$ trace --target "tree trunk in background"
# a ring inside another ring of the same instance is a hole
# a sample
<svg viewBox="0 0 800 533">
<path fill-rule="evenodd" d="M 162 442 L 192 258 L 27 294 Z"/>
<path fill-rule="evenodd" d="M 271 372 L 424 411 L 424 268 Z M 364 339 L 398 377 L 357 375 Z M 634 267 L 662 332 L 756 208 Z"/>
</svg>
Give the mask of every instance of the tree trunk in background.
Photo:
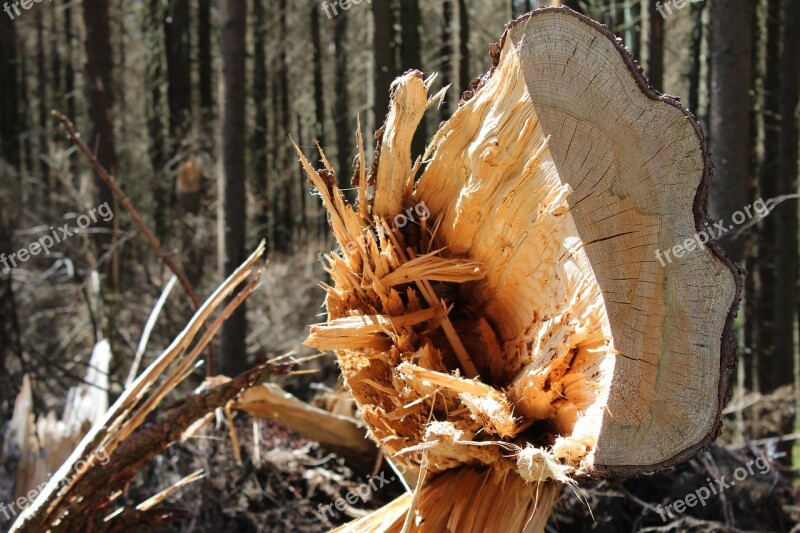
<svg viewBox="0 0 800 533">
<path fill-rule="evenodd" d="M 200 106 L 203 112 L 203 122 L 211 120 L 214 107 L 213 92 L 212 58 L 211 51 L 211 0 L 198 0 L 198 13 L 197 11 L 198 25 L 197 56 L 199 78 Z M 210 138 L 206 141 L 211 142 Z"/>
<path fill-rule="evenodd" d="M 199 130 L 202 148 L 207 154 L 212 155 L 214 148 L 214 136 L 215 108 L 213 85 L 212 45 L 211 0 L 198 0 L 197 9 L 197 29 L 198 33 L 197 42 L 197 53 L 200 114 L 200 125 Z"/>
<path fill-rule="evenodd" d="M 776 365 L 773 369 L 773 382 L 777 385 L 794 383 L 796 347 L 794 340 L 796 313 L 798 269 L 798 213 L 797 200 L 790 200 L 777 207 L 774 213 L 776 225 L 776 287 L 781 287 L 780 296 L 775 298 L 774 312 L 775 324 L 775 359 Z M 780 61 L 781 75 L 779 94 L 780 110 L 780 126 L 778 188 L 780 194 L 797 194 L 798 152 L 798 104 L 800 100 L 800 66 L 797 55 L 800 50 L 800 39 L 796 24 L 800 19 L 800 8 L 797 0 L 783 0 L 783 48 Z"/>
<path fill-rule="evenodd" d="M 306 180 L 302 179 L 303 171 L 301 163 L 297 162 L 295 166 L 301 178 L 292 181 L 292 189 L 297 191 L 299 207 L 299 223 L 296 234 L 299 243 L 308 243 L 309 232 L 308 229 L 308 220 L 306 208 L 307 206 L 307 190 L 305 186 Z M 305 146 L 307 142 L 300 112 L 296 113 L 297 135 L 299 146 Z"/>
<path fill-rule="evenodd" d="M 164 18 L 164 39 L 167 63 L 167 88 L 169 112 L 170 152 L 170 157 L 174 157 L 189 130 L 191 115 L 191 77 L 189 0 L 169 0 Z"/>
<path fill-rule="evenodd" d="M 282 175 L 279 192 L 276 197 L 281 203 L 280 207 L 279 228 L 281 237 L 279 241 L 279 250 L 285 253 L 292 253 L 295 227 L 294 220 L 294 187 L 293 178 L 295 174 L 294 159 L 289 157 L 287 150 L 282 150 L 280 169 Z M 290 40 L 287 21 L 288 9 L 287 0 L 280 0 L 279 16 L 280 30 L 279 78 L 281 98 L 280 117 L 282 139 L 277 140 L 280 147 L 288 140 L 290 132 L 290 105 L 289 80 L 287 50 Z"/>
<path fill-rule="evenodd" d="M 561 3 L 562 6 L 568 7 L 574 10 L 582 13 L 583 12 L 580 4 L 580 0 L 562 0 Z"/>
<path fill-rule="evenodd" d="M 658 0 L 648 0 L 648 12 L 649 34 L 648 52 L 647 75 L 650 85 L 657 90 L 663 92 L 664 52 L 664 19 L 657 9 L 658 5 Z"/>
<path fill-rule="evenodd" d="M 751 68 L 753 11 L 754 7 L 751 0 L 711 0 L 711 65 L 712 71 L 710 131 L 710 150 L 716 166 L 716 179 L 712 180 L 709 189 L 709 216 L 714 221 L 724 221 L 725 227 L 732 225 L 731 215 L 750 203 L 748 193 L 749 155 L 749 143 L 751 136 Z M 741 262 L 744 254 L 743 240 L 727 238 L 720 242 L 734 261 Z"/>
<path fill-rule="evenodd" d="M 68 1 L 69 5 L 64 8 L 64 35 L 66 43 L 65 48 L 65 63 L 64 84 L 67 112 L 68 116 L 74 121 L 77 120 L 76 114 L 75 85 L 75 74 L 73 54 L 72 12 L 74 4 Z M 69 162 L 70 168 L 73 173 L 76 171 L 76 155 L 73 151 L 69 156 Z"/>
<path fill-rule="evenodd" d="M 49 50 L 51 78 L 50 86 L 52 95 L 52 101 L 60 106 L 63 101 L 61 71 L 60 42 L 60 32 L 58 28 L 58 16 L 59 10 L 55 9 L 50 11 L 50 30 L 49 40 L 50 46 Z"/>
<path fill-rule="evenodd" d="M 743 235 L 745 239 L 745 270 L 751 274 L 744 278 L 743 326 L 744 348 L 739 354 L 739 364 L 737 371 L 740 391 L 760 391 L 759 380 L 759 363 L 761 363 L 758 338 L 759 326 L 758 307 L 761 303 L 759 299 L 762 290 L 761 286 L 759 268 L 761 260 L 758 242 L 763 232 L 763 224 L 767 221 L 763 221 L 757 227 Z M 753 48 L 751 72 L 756 90 L 754 94 L 755 100 L 751 110 L 750 172 L 749 191 L 751 199 L 760 197 L 758 180 L 761 166 L 763 124 L 761 112 L 763 108 L 763 84 L 754 80 L 762 80 L 764 75 L 763 62 L 764 47 L 762 43 L 765 33 L 763 26 L 762 9 L 758 8 L 753 11 Z M 744 414 L 740 413 L 736 415 L 736 424 L 743 422 Z M 702 17 L 705 25 L 707 13 L 703 10 Z M 702 44 L 707 45 L 707 31 Z"/>
<path fill-rule="evenodd" d="M 324 84 L 321 36 L 319 7 L 315 0 L 310 3 L 310 14 L 311 36 L 313 51 L 313 79 L 315 111 L 314 115 L 315 119 L 314 127 L 312 133 L 313 137 L 319 142 L 320 146 L 325 146 L 325 115 L 324 92 Z"/>
<path fill-rule="evenodd" d="M 252 189 L 253 197 L 256 203 L 256 222 L 258 228 L 267 228 L 270 202 L 268 191 L 267 132 L 268 103 L 267 84 L 266 51 L 267 24 L 264 0 L 253 0 L 253 82 L 253 90 L 252 97 L 255 109 L 254 128 L 251 138 L 251 152 L 253 164 Z M 259 238 L 267 236 L 265 231 L 258 231 Z"/>
<path fill-rule="evenodd" d="M 470 83 L 473 77 L 470 68 L 469 52 L 470 18 L 467 5 L 465 0 L 458 0 L 459 32 L 459 88 L 462 93 L 470 90 Z"/>
<path fill-rule="evenodd" d="M 410 69 L 424 70 L 422 65 L 421 18 L 418 0 L 402 0 L 401 5 L 400 18 L 402 22 L 401 29 L 401 70 L 404 72 Z M 416 131 L 415 131 L 411 148 L 412 161 L 423 154 L 427 138 L 427 129 L 424 115 Z"/>
<path fill-rule="evenodd" d="M 394 40 L 394 14 L 390 0 L 372 0 L 372 12 L 374 28 L 373 40 L 374 82 L 374 93 L 373 112 L 376 130 L 383 125 L 389 106 L 389 92 L 396 70 L 393 44 Z"/>
<path fill-rule="evenodd" d="M 453 63 L 453 48 L 452 43 L 453 39 L 452 32 L 453 6 L 452 0 L 442 0 L 442 19 L 440 56 L 441 62 L 439 67 L 439 71 L 442 78 L 442 86 L 445 87 L 452 83 Z M 440 116 L 442 121 L 447 120 L 451 115 L 451 99 L 454 92 L 451 87 L 440 107 Z"/>
<path fill-rule="evenodd" d="M 692 23 L 691 55 L 692 61 L 689 74 L 689 97 L 688 106 L 690 111 L 697 117 L 699 112 L 700 79 L 702 58 L 701 58 L 703 39 L 703 11 L 706 3 L 700 4 L 692 4 L 691 9 L 691 13 L 693 18 Z"/>
<path fill-rule="evenodd" d="M 162 87 L 163 83 L 162 55 L 163 51 L 161 25 L 162 8 L 160 0 L 146 0 L 143 29 L 144 40 L 149 44 L 145 47 L 145 76 L 146 110 L 149 148 L 148 152 L 153 173 L 151 189 L 154 201 L 153 217 L 156 235 L 163 241 L 168 235 L 169 219 L 168 215 L 171 192 L 169 188 L 165 170 L 167 157 L 165 143 L 165 124 L 162 117 L 167 113 L 163 103 Z"/>
<path fill-rule="evenodd" d="M 624 38 L 626 46 L 636 61 L 641 61 L 641 0 L 624 0 L 624 6 L 623 10 L 624 18 Z"/>
<path fill-rule="evenodd" d="M 335 18 L 334 39 L 336 58 L 334 117 L 337 142 L 337 165 L 335 169 L 337 177 L 338 186 L 343 190 L 350 188 L 350 183 L 353 171 L 351 162 L 353 157 L 352 142 L 353 129 L 351 125 L 349 103 L 350 105 L 349 89 L 347 84 L 348 78 L 348 48 L 347 44 L 348 26 L 348 16 L 340 15 Z M 383 123 L 383 119 L 375 126 L 379 127 Z M 345 193 L 350 197 L 349 190 Z"/>
<path fill-rule="evenodd" d="M 34 150 L 32 144 L 30 132 L 32 127 L 29 121 L 30 117 L 34 116 L 34 110 L 32 109 L 33 99 L 24 97 L 30 94 L 28 83 L 28 67 L 25 53 L 18 57 L 19 63 L 19 94 L 24 96 L 18 100 L 19 109 L 18 128 L 16 133 L 20 147 L 23 153 L 24 171 L 20 166 L 20 180 L 24 175 L 31 176 L 35 175 L 34 156 Z M 23 198 L 27 200 L 33 195 L 33 191 L 26 197 L 23 190 Z"/>
<path fill-rule="evenodd" d="M 111 77 L 112 66 L 108 2 L 104 0 L 83 0 L 83 17 L 86 34 L 85 46 L 86 56 L 85 73 L 86 77 L 85 88 L 90 124 L 90 132 L 86 144 L 94 148 L 96 157 L 102 166 L 112 175 L 116 175 L 117 165 L 112 118 Z M 112 242 L 112 236 L 114 218 L 106 222 L 101 219 L 96 223 L 104 230 L 96 233 L 95 241 L 98 246 L 98 256 L 105 252 L 105 248 Z M 96 176 L 96 184 L 98 192 L 98 204 L 108 203 L 116 213 L 115 199 L 110 189 Z M 109 271 L 112 290 L 116 287 L 116 272 Z M 113 260 L 108 264 L 114 264 Z"/>
<path fill-rule="evenodd" d="M 778 186 L 780 130 L 780 59 L 781 41 L 780 2 L 767 2 L 764 16 L 765 40 L 762 108 L 761 121 L 763 131 L 762 156 L 760 168 L 759 192 L 763 199 L 773 198 L 779 194 Z M 775 298 L 783 297 L 785 290 L 777 290 L 775 268 L 778 251 L 775 240 L 777 220 L 774 213 L 761 221 L 758 246 L 758 273 L 760 289 L 758 297 L 758 355 L 760 363 L 759 382 L 764 392 L 773 391 L 784 379 L 775 380 L 774 370 L 779 367 L 776 360 L 782 356 L 775 349 L 776 340 L 775 335 L 776 320 L 773 314 Z"/>
<path fill-rule="evenodd" d="M 247 11 L 246 3 L 239 0 L 225 0 L 224 7 L 222 37 L 223 92 L 222 143 L 222 160 L 223 174 L 221 182 L 222 220 L 224 247 L 222 251 L 224 276 L 228 276 L 245 260 L 246 214 L 246 169 L 245 158 L 246 52 L 245 43 Z M 223 375 L 236 376 L 247 367 L 246 346 L 245 339 L 247 331 L 245 303 L 224 323 L 222 330 L 219 370 Z"/>
<path fill-rule="evenodd" d="M 39 169 L 44 189 L 41 194 L 45 205 L 49 207 L 52 203 L 50 176 L 50 168 L 48 163 L 49 153 L 49 141 L 48 126 L 49 118 L 47 93 L 48 77 L 47 65 L 45 53 L 46 40 L 44 34 L 44 10 L 37 10 L 36 14 L 37 56 L 37 89 L 38 111 L 38 132 L 37 136 Z"/>
<path fill-rule="evenodd" d="M 116 7 L 111 9 L 110 20 L 117 25 L 111 28 L 111 34 L 114 38 L 111 45 L 117 44 L 117 57 L 112 57 L 112 63 L 120 73 L 124 73 L 128 72 L 126 49 L 126 36 L 125 13 L 129 4 L 129 0 L 118 0 L 111 5 Z M 129 85 L 123 74 L 115 78 L 114 96 L 113 99 L 118 109 L 127 109 L 126 91 Z M 128 113 L 119 113 L 119 131 L 125 132 L 128 131 L 127 121 L 128 121 Z"/>
<path fill-rule="evenodd" d="M 51 106 L 63 112 L 65 111 L 64 104 L 65 100 L 64 91 L 62 83 L 62 62 L 61 58 L 62 34 L 59 28 L 59 19 L 58 15 L 60 10 L 54 9 L 50 11 L 50 33 L 49 37 L 50 49 L 49 48 L 51 80 L 50 86 L 51 90 Z M 58 179 L 50 184 L 50 192 L 48 192 L 48 201 L 52 202 L 51 196 L 54 197 L 60 195 L 61 187 L 61 183 Z M 55 143 L 59 142 L 63 138 L 57 130 L 53 128 L 50 139 Z M 73 120 L 77 117 L 69 117 Z"/>
<path fill-rule="evenodd" d="M 265 215 L 268 221 L 268 232 L 274 250 L 281 250 L 283 245 L 280 241 L 281 234 L 279 226 L 280 200 L 279 193 L 280 185 L 280 166 L 285 155 L 281 150 L 280 138 L 284 137 L 280 130 L 279 112 L 281 99 L 278 76 L 274 74 L 269 80 L 270 105 L 273 112 L 268 118 L 268 122 L 270 131 L 268 135 L 269 153 L 269 162 L 268 166 L 273 176 L 269 179 L 270 185 L 267 193 L 271 208 Z M 276 19 L 272 17 L 270 27 L 274 27 Z M 277 73 L 278 69 L 276 65 L 273 70 Z"/>
<path fill-rule="evenodd" d="M 312 138 L 318 142 L 320 146 L 326 146 L 325 133 L 325 106 L 324 91 L 323 54 L 321 35 L 319 6 L 316 1 L 312 0 L 309 5 L 310 12 L 311 38 L 313 50 L 313 79 L 315 115 L 314 126 L 312 130 Z M 320 209 L 316 226 L 317 237 L 324 242 L 328 234 L 328 226 L 324 210 Z M 306 191 L 303 187 L 303 197 Z"/>
<path fill-rule="evenodd" d="M 22 352 L 20 345 L 20 337 L 12 275 L 0 276 L 0 386 L 4 392 L 0 392 L 0 405 L 4 402 L 13 402 L 15 391 L 20 383 L 12 383 L 6 365 L 9 356 L 16 355 L 21 358 Z M 0 250 L 8 251 L 13 249 L 13 242 L 12 231 L 6 218 L 8 213 L 0 213 Z M 5 267 L 0 266 L 0 273 L 4 274 Z"/>
<path fill-rule="evenodd" d="M 615 34 L 620 35 L 622 34 L 621 29 L 623 17 L 622 8 L 622 0 L 607 0 L 604 5 L 598 5 L 599 10 L 605 15 L 605 20 L 603 21 Z M 593 17 L 599 20 L 604 20 L 597 17 Z"/>
<path fill-rule="evenodd" d="M 0 86 L 0 144 L 2 148 L 2 156 L 17 171 L 21 171 L 20 140 L 20 124 L 19 107 L 20 103 L 18 87 L 19 73 L 17 54 L 15 22 L 3 15 L 0 19 L 0 78 L 2 82 Z"/>
</svg>

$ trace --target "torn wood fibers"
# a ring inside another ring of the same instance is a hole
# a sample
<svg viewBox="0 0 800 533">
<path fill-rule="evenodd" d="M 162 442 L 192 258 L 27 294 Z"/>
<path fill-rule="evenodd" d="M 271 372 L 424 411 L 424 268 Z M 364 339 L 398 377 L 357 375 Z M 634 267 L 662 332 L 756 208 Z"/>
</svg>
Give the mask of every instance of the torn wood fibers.
<svg viewBox="0 0 800 533">
<path fill-rule="evenodd" d="M 345 379 L 373 438 L 389 456 L 403 457 L 422 450 L 425 466 L 415 497 L 406 496 L 347 527 L 359 531 L 542 531 L 561 488 L 581 478 L 635 475 L 681 462 L 716 438 L 734 358 L 731 325 L 740 292 L 740 273 L 714 243 L 663 268 L 654 253 L 684 241 L 703 227 L 710 167 L 703 134 L 695 118 L 676 101 L 651 89 L 628 53 L 608 29 L 565 8 L 545 8 L 511 22 L 493 52 L 494 65 L 431 140 L 423 159 L 411 162 L 410 142 L 424 112 L 444 94 L 428 97 L 431 80 L 412 70 L 393 82 L 390 112 L 378 137 L 376 161 L 368 168 L 359 131 L 356 206 L 351 206 L 336 185 L 334 170 L 322 154 L 323 169 L 317 170 L 300 154 L 306 173 L 323 198 L 341 253 L 327 254 L 332 285 L 325 285 L 329 321 L 312 327 L 307 345 L 336 352 Z M 409 222 L 410 207 L 431 216 Z"/>
</svg>

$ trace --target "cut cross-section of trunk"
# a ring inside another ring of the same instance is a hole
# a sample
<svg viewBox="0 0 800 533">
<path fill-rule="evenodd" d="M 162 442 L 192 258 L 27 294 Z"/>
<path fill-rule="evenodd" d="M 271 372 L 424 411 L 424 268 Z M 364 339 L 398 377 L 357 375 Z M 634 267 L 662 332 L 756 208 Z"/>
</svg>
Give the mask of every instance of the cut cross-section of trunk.
<svg viewBox="0 0 800 533">
<path fill-rule="evenodd" d="M 420 178 L 407 153 L 421 112 L 436 99 L 421 96 L 429 86 L 413 71 L 395 81 L 387 129 L 368 180 L 362 155 L 358 175 L 360 206 L 351 208 L 333 184 L 331 167 L 318 172 L 302 159 L 312 181 L 320 190 L 343 253 L 328 256 L 333 286 L 326 287 L 329 322 L 315 326 L 307 344 L 337 352 L 343 373 L 373 437 L 388 452 L 416 467 L 424 456 L 421 494 L 404 505 L 415 510 L 419 530 L 483 531 L 482 522 L 499 530 L 540 529 L 543 525 L 536 501 L 553 502 L 552 480 L 565 483 L 576 477 L 637 474 L 680 462 L 716 437 L 734 356 L 732 322 L 740 291 L 739 271 L 704 234 L 706 194 L 710 170 L 703 134 L 695 119 L 674 100 L 650 89 L 624 48 L 606 28 L 567 9 L 541 9 L 512 22 L 493 53 L 494 67 L 431 141 Z M 466 483 L 470 499 L 445 510 L 440 496 Z M 506 486 L 518 503 L 515 513 L 497 513 L 496 501 Z M 676 257 L 665 252 L 691 241 L 698 245 Z"/>
</svg>

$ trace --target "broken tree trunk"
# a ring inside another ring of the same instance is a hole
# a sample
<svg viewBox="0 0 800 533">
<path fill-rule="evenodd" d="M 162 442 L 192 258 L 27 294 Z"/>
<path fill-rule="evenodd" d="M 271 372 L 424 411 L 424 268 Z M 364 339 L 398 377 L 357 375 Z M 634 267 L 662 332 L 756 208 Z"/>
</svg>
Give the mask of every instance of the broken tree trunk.
<svg viewBox="0 0 800 533">
<path fill-rule="evenodd" d="M 327 287 L 328 322 L 313 327 L 308 345 L 336 351 L 344 375 L 373 438 L 391 455 L 407 461 L 420 473 L 416 492 L 357 522 L 357 531 L 542 531 L 561 487 L 579 478 L 635 475 L 674 465 L 707 446 L 717 436 L 734 358 L 732 323 L 740 292 L 740 273 L 713 242 L 698 245 L 694 237 L 704 230 L 710 165 L 700 124 L 678 102 L 651 89 L 630 56 L 607 28 L 566 8 L 544 8 L 515 20 L 492 51 L 493 69 L 474 84 L 477 89 L 431 140 L 421 177 L 408 152 L 421 112 L 441 95 L 427 99 L 429 84 L 415 71 L 395 81 L 387 124 L 368 180 L 362 148 L 357 175 L 360 199 L 356 209 L 346 204 L 327 159 L 319 172 L 300 159 L 326 205 L 342 253 L 328 255 L 332 286 Z M 678 244 L 691 251 L 666 256 Z"/>
<path fill-rule="evenodd" d="M 263 240 L 254 253 L 237 269 L 224 282 L 197 311 L 186 327 L 173 342 L 120 396 L 117 400 L 97 421 L 45 485 L 27 496 L 33 501 L 20 513 L 9 531 L 13 532 L 42 531 L 72 531 L 95 530 L 100 526 L 108 530 L 123 529 L 138 520 L 151 521 L 156 515 L 129 509 L 108 510 L 109 504 L 124 491 L 139 468 L 191 429 L 196 430 L 198 421 L 202 422 L 208 414 L 219 408 L 227 408 L 238 399 L 243 391 L 259 385 L 279 368 L 268 363 L 250 370 L 231 380 L 206 392 L 198 392 L 172 408 L 168 408 L 161 418 L 153 421 L 151 416 L 164 398 L 191 374 L 197 360 L 222 325 L 255 289 L 260 278 L 261 268 L 256 269 L 266 249 Z M 211 323 L 207 324 L 215 310 L 242 284 L 245 284 Z M 197 338 L 202 328 L 205 332 Z"/>
</svg>

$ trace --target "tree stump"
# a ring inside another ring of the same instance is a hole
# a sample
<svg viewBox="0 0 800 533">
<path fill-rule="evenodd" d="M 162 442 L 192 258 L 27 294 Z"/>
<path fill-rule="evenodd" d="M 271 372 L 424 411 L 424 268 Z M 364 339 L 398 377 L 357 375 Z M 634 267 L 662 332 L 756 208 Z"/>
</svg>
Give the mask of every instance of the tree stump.
<svg viewBox="0 0 800 533">
<path fill-rule="evenodd" d="M 316 171 L 300 153 L 301 161 L 325 203 L 341 252 L 327 255 L 332 286 L 326 286 L 329 321 L 313 327 L 307 345 L 336 351 L 343 374 L 374 440 L 388 453 L 420 474 L 413 498 L 406 496 L 351 525 L 358 531 L 542 531 L 561 487 L 583 478 L 630 476 L 664 468 L 687 459 L 715 439 L 735 357 L 732 324 L 740 293 L 740 272 L 713 241 L 699 244 L 707 220 L 705 206 L 711 167 L 701 126 L 676 100 L 652 90 L 621 43 L 607 28 L 566 8 L 544 8 L 513 21 L 492 51 L 493 68 L 477 81 L 456 112 L 432 138 L 423 163 L 409 159 L 411 139 L 422 114 L 440 95 L 428 98 L 429 81 L 413 70 L 394 82 L 388 118 L 368 173 L 359 136 L 358 205 L 351 208 L 336 185 L 334 172 L 323 155 L 324 169 Z M 692 252 L 663 256 L 664 251 L 697 242 Z"/>
</svg>

